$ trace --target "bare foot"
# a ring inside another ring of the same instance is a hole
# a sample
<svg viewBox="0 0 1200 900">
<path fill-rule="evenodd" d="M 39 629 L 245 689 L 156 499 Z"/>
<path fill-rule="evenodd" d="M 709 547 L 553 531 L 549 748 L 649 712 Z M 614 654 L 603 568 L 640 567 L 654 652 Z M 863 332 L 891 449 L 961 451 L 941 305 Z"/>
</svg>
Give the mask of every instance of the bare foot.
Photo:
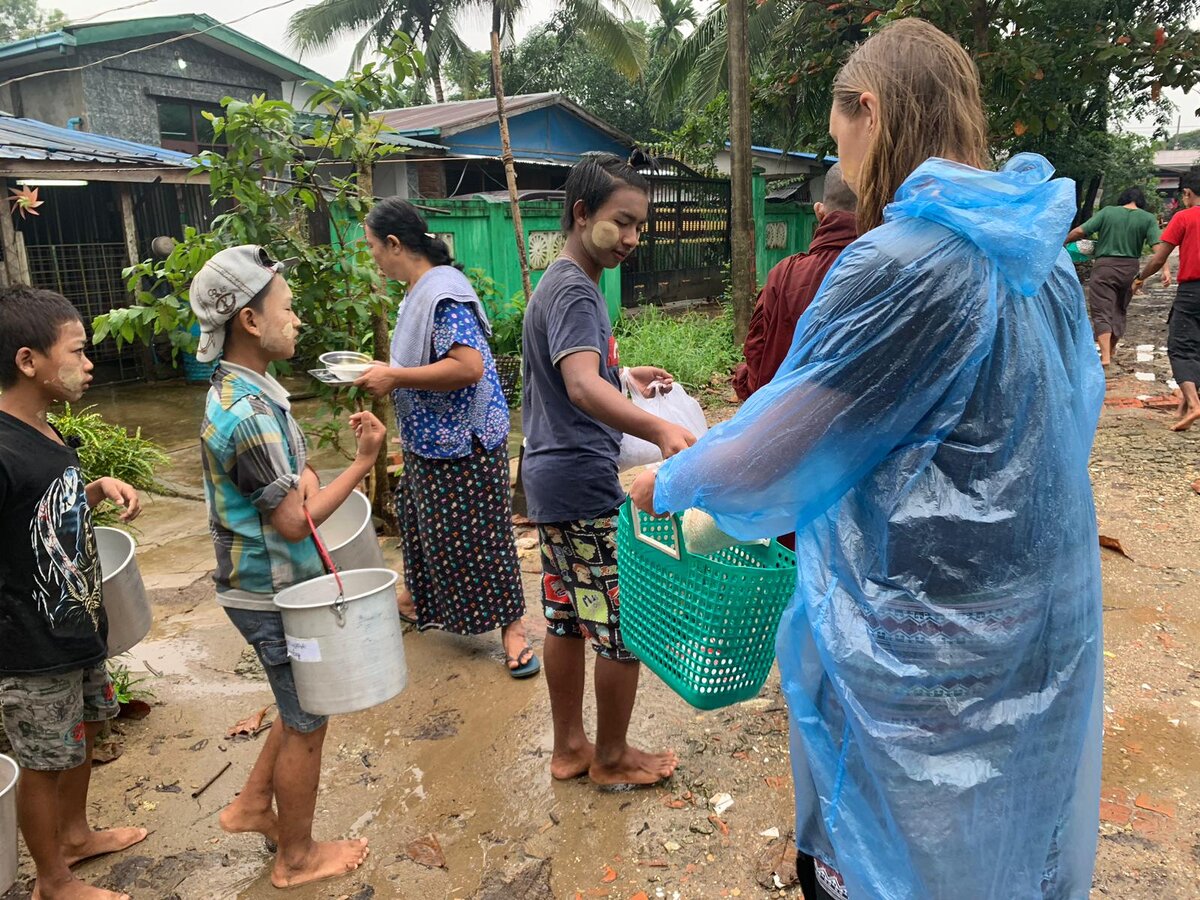
<svg viewBox="0 0 1200 900">
<path fill-rule="evenodd" d="M 277 844 L 278 838 L 278 820 L 275 811 L 269 808 L 265 811 L 260 809 L 252 810 L 243 807 L 236 799 L 220 813 L 219 820 L 220 827 L 229 834 L 246 833 L 260 833 L 270 841 Z"/>
<path fill-rule="evenodd" d="M 300 866 L 288 866 L 281 856 L 277 856 L 271 879 L 274 886 L 278 888 L 292 887 L 325 879 L 342 876 L 357 869 L 366 859 L 369 853 L 368 840 L 360 839 L 313 843 L 310 853 Z"/>
<path fill-rule="evenodd" d="M 555 751 L 551 758 L 550 770 L 553 778 L 560 780 L 570 780 L 587 774 L 593 763 L 595 749 L 593 743 L 585 741 L 582 745 L 564 752 Z"/>
<path fill-rule="evenodd" d="M 657 754 L 650 754 L 627 745 L 623 754 L 615 764 L 604 765 L 594 760 L 589 770 L 589 776 L 592 781 L 601 786 L 630 785 L 652 785 L 672 776 L 678 764 L 678 758 L 674 751 L 667 751 Z"/>
<path fill-rule="evenodd" d="M 1198 420 L 1200 420 L 1200 408 L 1189 412 L 1182 416 L 1177 422 L 1170 426 L 1172 431 L 1179 432 L 1186 431 Z"/>
<path fill-rule="evenodd" d="M 84 840 L 76 843 L 64 843 L 62 850 L 68 866 L 72 866 L 86 859 L 123 850 L 142 841 L 148 836 L 149 832 L 145 828 L 124 827 L 105 830 L 92 831 Z"/>
<path fill-rule="evenodd" d="M 40 883 L 36 885 L 33 891 L 31 900 L 131 900 L 129 895 L 122 893 L 117 893 L 94 887 L 76 879 L 72 879 L 52 888 L 44 888 Z"/>
</svg>

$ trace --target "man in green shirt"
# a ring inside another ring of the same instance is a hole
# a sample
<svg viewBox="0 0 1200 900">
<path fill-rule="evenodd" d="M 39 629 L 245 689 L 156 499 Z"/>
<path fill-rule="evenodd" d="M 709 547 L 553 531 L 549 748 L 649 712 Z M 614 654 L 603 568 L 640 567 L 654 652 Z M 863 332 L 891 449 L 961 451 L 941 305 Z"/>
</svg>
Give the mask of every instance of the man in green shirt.
<svg viewBox="0 0 1200 900">
<path fill-rule="evenodd" d="M 1156 217 L 1148 211 L 1144 193 L 1140 188 L 1130 187 L 1121 194 L 1116 205 L 1103 208 L 1067 235 L 1066 243 L 1072 242 L 1094 234 L 1098 236 L 1093 257 L 1094 262 L 1088 286 L 1089 311 L 1103 366 L 1110 365 L 1112 353 L 1125 331 L 1127 311 L 1133 295 L 1133 282 L 1138 272 L 1140 260 L 1144 247 L 1158 243 L 1160 233 Z M 1162 278 L 1163 287 L 1171 284 L 1169 269 L 1164 268 Z"/>
</svg>

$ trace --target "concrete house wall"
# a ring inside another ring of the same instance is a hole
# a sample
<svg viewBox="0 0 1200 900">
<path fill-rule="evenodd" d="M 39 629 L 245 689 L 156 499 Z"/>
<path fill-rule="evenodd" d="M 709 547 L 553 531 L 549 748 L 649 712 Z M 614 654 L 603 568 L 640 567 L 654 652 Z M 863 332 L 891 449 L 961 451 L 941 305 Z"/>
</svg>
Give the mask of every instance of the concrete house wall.
<svg viewBox="0 0 1200 900">
<path fill-rule="evenodd" d="M 160 144 L 157 103 L 161 99 L 179 99 L 217 105 L 226 97 L 247 100 L 257 94 L 265 94 L 272 99 L 281 99 L 281 83 L 278 78 L 196 41 L 181 41 L 86 69 L 82 72 L 86 130 L 149 144 Z M 85 64 L 145 44 L 144 39 L 130 39 L 81 48 L 78 64 Z M 180 59 L 186 62 L 186 70 L 179 67 Z"/>
<path fill-rule="evenodd" d="M 18 117 L 31 117 L 59 127 L 67 127 L 71 119 L 82 116 L 84 112 L 83 72 L 57 72 L 52 74 L 13 83 L 0 89 L 0 108 Z M 7 76 L 4 80 L 39 69 L 33 67 Z"/>
</svg>

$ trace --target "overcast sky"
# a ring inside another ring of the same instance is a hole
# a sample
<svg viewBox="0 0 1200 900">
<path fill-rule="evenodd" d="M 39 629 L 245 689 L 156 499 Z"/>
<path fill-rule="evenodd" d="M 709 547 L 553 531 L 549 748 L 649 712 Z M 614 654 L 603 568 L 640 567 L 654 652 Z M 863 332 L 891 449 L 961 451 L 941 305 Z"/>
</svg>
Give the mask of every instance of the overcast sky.
<svg viewBox="0 0 1200 900">
<path fill-rule="evenodd" d="M 211 16 L 281 52 L 294 57 L 326 76 L 338 77 L 345 73 L 356 37 L 345 37 L 333 48 L 325 52 L 301 57 L 289 46 L 285 36 L 287 21 L 294 12 L 312 4 L 312 0 L 261 0 L 209 0 L 205 8 L 193 0 L 54 0 L 42 0 L 42 5 L 60 8 L 74 21 L 88 20 L 99 21 L 193 12 L 202 8 Z M 1195 111 L 1200 105 L 1200 91 L 1194 90 L 1187 96 L 1177 91 L 1167 91 L 1167 95 L 1179 108 L 1176 118 L 1184 131 L 1200 129 L 1200 118 Z M 468 44 L 478 49 L 487 49 L 490 18 L 481 8 L 480 12 L 467 15 L 462 24 L 463 35 Z M 555 6 L 554 0 L 527 0 L 527 12 L 517 29 L 518 37 L 550 17 Z M 1128 129 L 1149 136 L 1154 125 L 1144 122 L 1125 123 Z M 234 22 L 251 11 L 269 5 L 277 7 Z M 703 11 L 709 4 L 704 0 L 695 4 Z M 633 6 L 650 7 L 649 2 Z"/>
<path fill-rule="evenodd" d="M 346 71 L 357 36 L 344 38 L 330 51 L 301 57 L 289 44 L 286 37 L 287 22 L 295 12 L 313 4 L 316 0 L 209 0 L 206 5 L 191 0 L 52 0 L 40 0 L 42 6 L 59 8 L 73 21 L 106 21 L 196 12 L 200 10 L 278 51 L 299 59 L 308 66 L 327 76 L 340 77 Z M 490 13 L 482 12 L 465 15 L 463 23 L 463 35 L 468 44 L 477 49 L 488 49 L 489 42 Z M 528 12 L 518 27 L 518 35 L 550 17 L 555 6 L 554 0 L 527 0 Z M 277 8 L 254 14 L 234 24 L 235 20 L 269 4 Z"/>
</svg>

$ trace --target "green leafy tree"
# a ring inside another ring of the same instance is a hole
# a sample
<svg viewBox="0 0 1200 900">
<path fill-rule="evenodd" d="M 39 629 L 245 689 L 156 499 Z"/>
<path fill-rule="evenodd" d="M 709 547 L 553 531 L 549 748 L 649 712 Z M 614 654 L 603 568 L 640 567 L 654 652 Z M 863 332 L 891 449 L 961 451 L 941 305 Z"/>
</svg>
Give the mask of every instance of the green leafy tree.
<svg viewBox="0 0 1200 900">
<path fill-rule="evenodd" d="M 248 101 L 226 99 L 222 115 L 211 117 L 215 135 L 228 147 L 226 154 L 204 153 L 195 172 L 209 175 L 214 205 L 226 210 L 216 217 L 209 233 L 189 228 L 168 259 L 147 261 L 126 271 L 136 304 L 98 317 L 93 324 L 95 343 L 114 336 L 119 344 L 137 341 L 148 343 L 158 334 L 168 334 L 175 349 L 190 349 L 195 340 L 186 333 L 194 319 L 187 298 L 188 285 L 205 262 L 222 247 L 248 243 L 264 245 L 275 258 L 296 260 L 288 275 L 298 315 L 305 323 L 297 356 L 310 360 L 325 350 L 356 349 L 387 359 L 390 312 L 397 298 L 388 293 L 364 240 L 347 241 L 346 224 L 362 220 L 373 201 L 373 163 L 399 150 L 381 138 L 382 124 L 370 115 L 381 104 L 391 83 L 407 81 L 422 65 L 422 55 L 403 34 L 384 49 L 383 63 L 367 63 L 360 71 L 319 90 L 309 102 L 314 109 L 337 109 L 333 116 L 300 117 L 289 103 L 257 96 Z M 386 498 L 386 454 L 381 450 L 371 487 L 377 513 L 390 522 L 393 514 Z M 320 385 L 332 422 L 362 400 L 356 390 L 335 393 Z M 324 228 L 311 234 L 308 217 L 315 212 L 320 222 L 333 222 L 334 241 Z M 321 433 L 322 443 L 336 440 L 336 426 Z M 386 420 L 385 401 L 375 400 L 374 412 Z M 333 161 L 344 174 L 328 175 Z"/>
<path fill-rule="evenodd" d="M 752 96 L 758 131 L 768 130 L 773 144 L 828 150 L 827 119 L 832 79 L 851 49 L 875 29 L 895 19 L 914 15 L 928 20 L 964 44 L 979 67 L 991 129 L 992 146 L 998 157 L 1027 149 L 1046 154 L 1060 171 L 1078 181 L 1080 210 L 1086 214 L 1094 204 L 1106 163 L 1113 151 L 1109 129 L 1120 116 L 1156 117 L 1163 128 L 1169 124 L 1170 106 L 1161 99 L 1164 88 L 1188 89 L 1200 82 L 1200 39 L 1190 24 L 1200 13 L 1200 0 L 902 0 L 852 0 L 827 4 L 792 0 L 769 0 L 751 7 L 749 34 L 755 81 Z M 717 95 L 724 87 L 724 6 L 719 6 L 676 48 L 657 83 L 661 103 L 682 96 L 690 97 L 692 105 Z"/>
<path fill-rule="evenodd" d="M 0 0 L 0 43 L 7 43 L 48 33 L 59 29 L 68 22 L 66 15 L 59 9 L 42 9 L 36 0 Z"/>
<path fill-rule="evenodd" d="M 658 132 L 672 131 L 684 120 L 679 106 L 664 113 L 656 111 L 650 84 L 662 61 L 662 57 L 650 56 L 644 77 L 630 78 L 623 73 L 562 15 L 557 15 L 548 22 L 534 29 L 517 45 L 503 54 L 503 61 L 506 83 L 514 94 L 554 91 L 561 92 L 599 118 L 643 142 L 652 140 Z M 631 29 L 644 34 L 648 29 L 644 22 L 629 23 Z"/>
<path fill-rule="evenodd" d="M 1155 190 L 1157 179 L 1153 148 L 1149 140 L 1138 135 L 1124 133 L 1111 135 L 1108 158 L 1104 164 L 1102 180 L 1102 205 L 1112 205 L 1116 203 L 1121 192 L 1128 187 L 1139 187 L 1144 191 L 1151 210 L 1157 212 L 1161 207 L 1161 199 Z"/>
<path fill-rule="evenodd" d="M 526 0 L 414 0 L 412 4 L 398 0 L 325 0 L 293 17 L 289 33 L 299 48 L 327 47 L 341 34 L 366 30 L 355 49 L 360 58 L 371 46 L 382 46 L 396 29 L 409 22 L 428 54 L 435 95 L 440 102 L 445 95 L 440 74 L 440 63 L 449 53 L 467 49 L 458 36 L 458 17 L 469 9 L 485 9 L 490 15 L 491 94 L 496 98 L 501 147 L 522 281 L 526 296 L 532 293 L 506 112 L 501 46 L 513 33 L 515 22 L 526 10 Z M 645 36 L 628 27 L 629 9 L 622 0 L 560 0 L 557 7 L 610 59 L 618 70 L 633 78 L 641 72 L 646 56 Z"/>
<path fill-rule="evenodd" d="M 438 103 L 445 99 L 442 69 L 453 61 L 473 53 L 462 40 L 456 28 L 458 18 L 464 7 L 463 0 L 330 0 L 322 1 L 294 14 L 288 25 L 288 39 L 300 51 L 318 51 L 330 48 L 342 37 L 353 34 L 360 35 L 353 52 L 351 65 L 357 68 L 368 54 L 388 46 L 398 33 L 414 35 L 422 46 L 427 64 L 423 72 L 415 73 L 421 81 L 428 79 Z"/>
<path fill-rule="evenodd" d="M 658 15 L 658 20 L 650 29 L 649 55 L 651 59 L 662 56 L 672 51 L 680 44 L 684 37 L 684 26 L 696 27 L 699 17 L 691 0 L 654 0 L 655 9 Z"/>
<path fill-rule="evenodd" d="M 1200 150 L 1200 130 L 1193 130 L 1182 132 L 1159 142 L 1155 145 L 1157 149 L 1194 150 Z"/>
</svg>

